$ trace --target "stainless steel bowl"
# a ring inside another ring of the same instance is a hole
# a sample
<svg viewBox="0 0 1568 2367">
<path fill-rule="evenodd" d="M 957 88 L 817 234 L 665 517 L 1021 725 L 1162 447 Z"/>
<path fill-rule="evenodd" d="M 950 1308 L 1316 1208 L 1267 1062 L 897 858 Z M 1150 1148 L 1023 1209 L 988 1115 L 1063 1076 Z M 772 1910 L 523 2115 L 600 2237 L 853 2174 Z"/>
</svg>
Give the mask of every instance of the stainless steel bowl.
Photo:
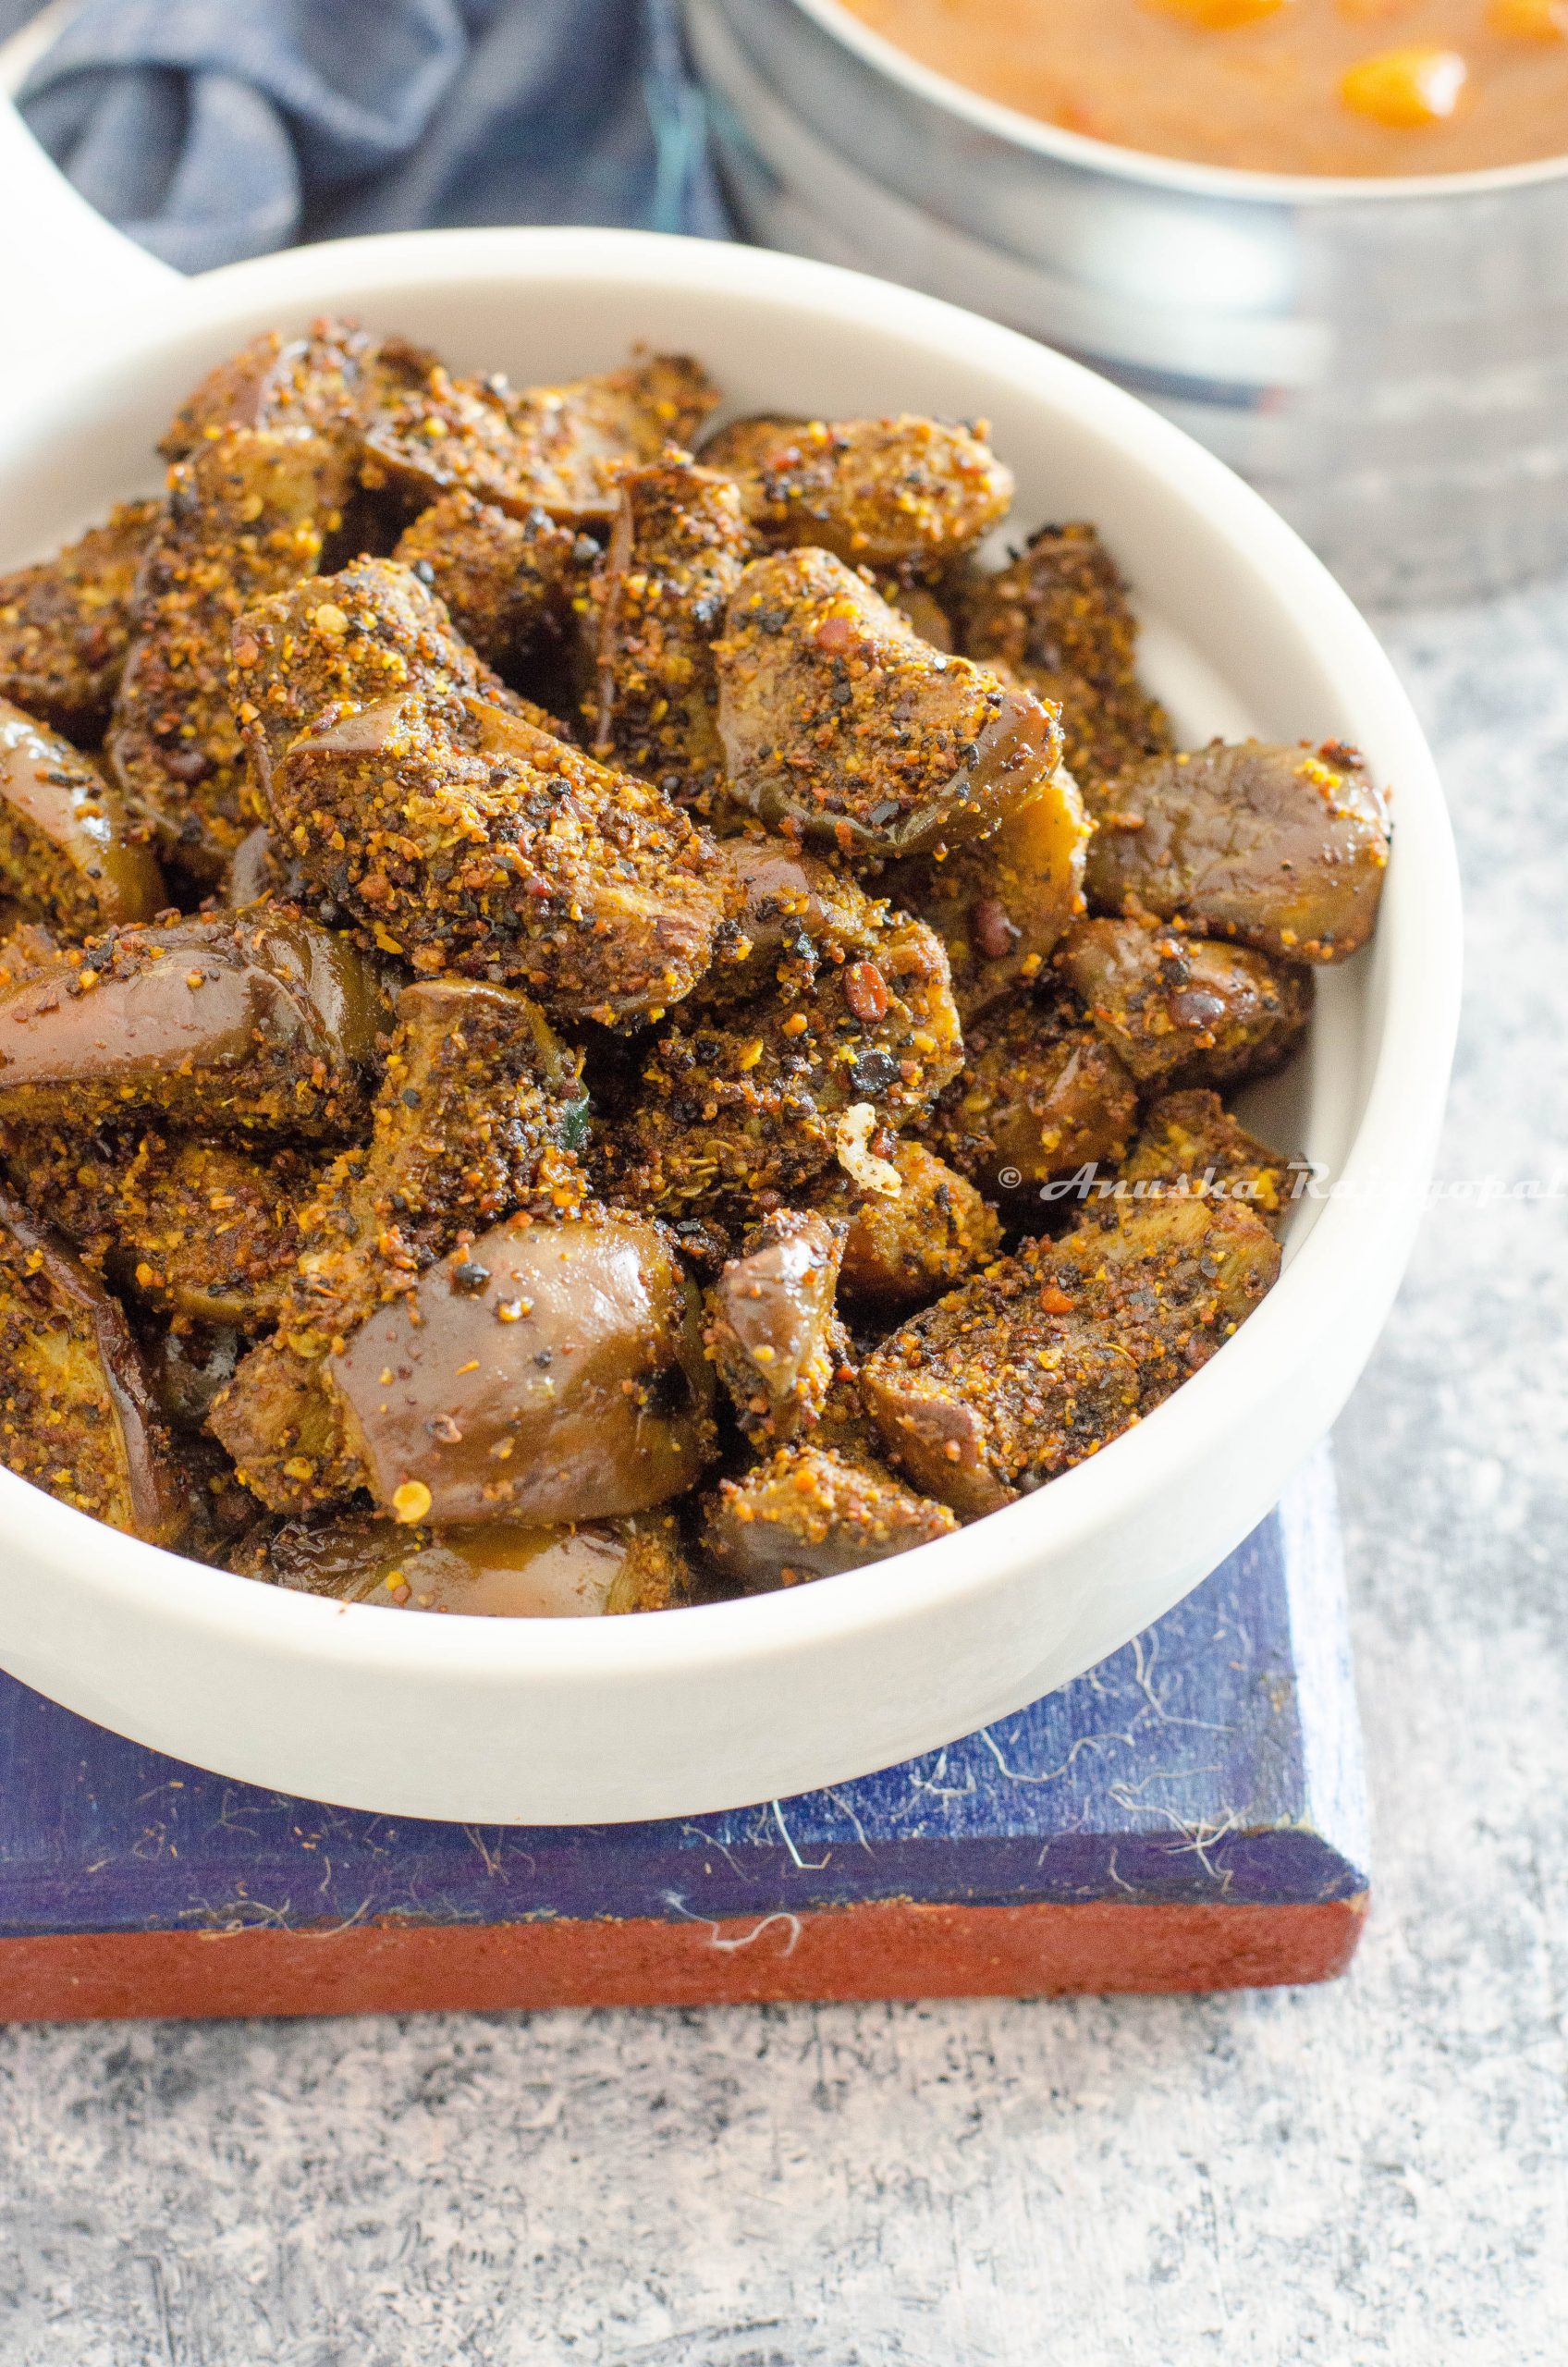
<svg viewBox="0 0 1568 2367">
<path fill-rule="evenodd" d="M 830 0 L 684 0 L 692 49 L 710 98 L 721 169 L 743 227 L 758 242 L 867 269 L 982 311 L 1075 355 L 1153 402 L 1260 487 L 1361 599 L 1387 603 L 1468 596 L 1568 564 L 1568 157 L 1485 173 L 1371 180 L 1260 174 L 1161 160 L 1056 129 L 978 97 L 913 62 Z"/>
</svg>

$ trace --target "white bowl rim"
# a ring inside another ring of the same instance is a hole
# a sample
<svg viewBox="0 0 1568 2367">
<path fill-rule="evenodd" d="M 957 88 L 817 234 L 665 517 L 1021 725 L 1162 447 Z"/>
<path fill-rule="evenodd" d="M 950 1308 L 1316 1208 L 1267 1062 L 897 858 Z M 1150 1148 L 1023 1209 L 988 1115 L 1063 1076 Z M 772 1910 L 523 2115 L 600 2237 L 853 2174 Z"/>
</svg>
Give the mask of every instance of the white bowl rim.
<svg viewBox="0 0 1568 2367">
<path fill-rule="evenodd" d="M 420 1618 L 263 1586 L 116 1532 L 0 1467 L 0 1531 L 25 1535 L 32 1562 L 68 1570 L 80 1591 L 141 1601 L 152 1616 L 312 1662 L 435 1675 L 502 1691 L 518 1676 L 588 1686 L 675 1670 L 713 1674 L 789 1650 L 879 1629 L 928 1604 L 978 1596 L 998 1577 L 1071 1548 L 1162 1490 L 1264 1382 L 1277 1333 L 1298 1360 L 1348 1286 L 1375 1296 L 1391 1257 L 1402 1265 L 1426 1183 L 1458 1023 L 1460 917 L 1457 865 L 1436 769 L 1410 702 L 1369 627 L 1323 566 L 1261 497 L 1184 433 L 1127 393 L 1051 349 L 934 298 L 811 259 L 656 233 L 582 228 L 483 228 L 389 234 L 306 247 L 227 267 L 175 288 L 167 314 L 116 325 L 113 356 L 56 353 L 3 422 L 6 439 L 47 438 L 59 398 L 103 374 L 127 374 L 161 347 L 276 300 L 280 319 L 375 300 L 416 279 L 504 287 L 585 278 L 808 305 L 815 313 L 961 350 L 1115 444 L 1289 588 L 1305 632 L 1332 646 L 1354 705 L 1378 708 L 1402 798 L 1427 808 L 1427 930 L 1415 959 L 1390 979 L 1387 1019 L 1362 1118 L 1341 1171 L 1346 1195 L 1329 1199 L 1282 1281 L 1219 1355 L 1134 1430 L 1032 1496 L 894 1560 L 776 1593 L 622 1619 Z"/>
<path fill-rule="evenodd" d="M 933 105 L 966 119 L 1000 140 L 1084 169 L 1197 197 L 1308 206 L 1347 202 L 1386 203 L 1405 200 L 1491 196 L 1568 178 L 1568 153 L 1514 165 L 1450 173 L 1351 176 L 1274 172 L 1202 164 L 1136 150 L 1046 123 L 976 92 L 925 66 L 852 15 L 839 0 L 789 0 L 826 33 L 885 76 Z"/>
</svg>

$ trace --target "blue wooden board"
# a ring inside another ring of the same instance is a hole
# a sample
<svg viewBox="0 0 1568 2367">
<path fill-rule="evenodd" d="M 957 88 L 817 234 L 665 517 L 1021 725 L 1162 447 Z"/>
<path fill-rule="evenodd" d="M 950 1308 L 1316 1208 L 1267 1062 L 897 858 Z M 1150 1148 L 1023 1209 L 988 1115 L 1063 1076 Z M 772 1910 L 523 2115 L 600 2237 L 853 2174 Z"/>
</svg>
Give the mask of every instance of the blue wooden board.
<svg viewBox="0 0 1568 2367">
<path fill-rule="evenodd" d="M 895 1899 L 985 1905 L 1081 1902 L 1308 1904 L 1358 1898 L 1366 1889 L 1366 1819 L 1331 1478 L 1325 1456 L 1302 1475 L 1280 1509 L 1187 1600 L 1129 1648 L 1032 1709 L 917 1761 L 839 1787 L 727 1814 L 630 1826 L 496 1829 L 391 1819 L 306 1803 L 201 1772 L 108 1734 L 0 1676 L 0 1937 L 115 1932 L 208 1932 L 357 1924 L 490 1925 L 544 1918 L 722 1919 Z"/>
</svg>

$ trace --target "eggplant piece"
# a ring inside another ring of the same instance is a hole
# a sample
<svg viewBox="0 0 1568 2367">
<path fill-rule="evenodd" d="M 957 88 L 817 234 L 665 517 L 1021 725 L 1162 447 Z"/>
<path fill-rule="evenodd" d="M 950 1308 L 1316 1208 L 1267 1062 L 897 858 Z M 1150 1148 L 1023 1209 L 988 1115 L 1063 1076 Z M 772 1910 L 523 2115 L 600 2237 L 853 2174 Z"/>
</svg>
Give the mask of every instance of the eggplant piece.
<svg viewBox="0 0 1568 2367">
<path fill-rule="evenodd" d="M 710 813 L 724 786 L 725 752 L 717 719 L 717 692 L 713 646 L 754 544 L 741 515 L 739 493 L 729 481 L 673 453 L 623 474 L 609 546 L 593 581 L 585 625 L 597 661 L 594 687 L 583 707 L 594 730 L 593 754 L 655 783 L 671 797 Z"/>
<path fill-rule="evenodd" d="M 308 1332 L 299 1346 L 286 1331 L 253 1346 L 210 1404 L 207 1427 L 233 1460 L 240 1482 L 272 1512 L 299 1513 L 343 1502 L 366 1484 L 362 1460 L 348 1433 L 343 1406 L 326 1380 L 319 1335 Z"/>
<path fill-rule="evenodd" d="M 871 899 L 852 878 L 781 838 L 752 826 L 753 834 L 717 840 L 713 862 L 724 891 L 726 914 L 716 936 L 713 965 L 693 989 L 693 1005 L 706 1010 L 777 993 L 790 999 L 809 995 L 823 966 L 875 957 L 889 920 L 887 903 Z"/>
<path fill-rule="evenodd" d="M 847 1226 L 819 1213 L 786 1209 L 766 1218 L 745 1243 L 741 1257 L 727 1262 L 708 1296 L 704 1343 L 747 1436 L 778 1445 L 818 1423 L 832 1383 L 849 1351 L 848 1337 L 835 1315 L 835 1294 Z"/>
<path fill-rule="evenodd" d="M 379 350 L 375 341 L 352 320 L 324 318 L 313 323 L 308 336 L 289 337 L 276 329 L 263 332 L 210 371 L 178 411 L 157 448 L 170 463 L 187 460 L 205 443 L 233 428 L 258 430 L 298 429 L 342 433 L 355 428 Z"/>
<path fill-rule="evenodd" d="M 611 1024 L 658 1015 L 686 994 L 708 966 L 723 905 L 709 847 L 684 815 L 651 785 L 610 770 L 503 708 L 469 696 L 428 696 L 389 701 L 301 735 L 274 772 L 271 798 L 275 824 L 316 888 L 356 917 L 363 938 L 426 971 L 450 968 L 526 987 L 561 1018 Z"/>
<path fill-rule="evenodd" d="M 113 1527 L 158 1544 L 178 1544 L 191 1524 L 188 1485 L 173 1463 L 144 1367 L 119 1306 L 48 1228 L 10 1197 L 0 1194 L 0 1459 L 15 1473 Z"/>
<path fill-rule="evenodd" d="M 1182 934 L 1154 922 L 1100 919 L 1078 925 L 1060 948 L 1055 966 L 1082 1002 L 1098 1033 L 1139 1085 L 1225 1086 L 1268 1074 L 1282 1067 L 1298 1048 L 1312 1012 L 1311 975 L 1249 949 Z"/>
<path fill-rule="evenodd" d="M 1112 1224 L 1087 1224 L 1063 1239 L 1035 1241 L 902 1326 L 865 1361 L 859 1384 L 890 1454 L 916 1484 L 968 1517 L 991 1512 L 1093 1453 L 1158 1404 L 1212 1355 L 1247 1317 L 1279 1274 L 1280 1246 L 1250 1209 L 1193 1198 L 1158 1201 L 1120 1211 Z"/>
<path fill-rule="evenodd" d="M 292 590 L 259 602 L 239 619 L 232 636 L 232 691 L 251 767 L 251 801 L 263 818 L 271 811 L 276 768 L 291 745 L 313 724 L 336 725 L 371 707 L 423 693 L 470 692 L 542 725 L 549 725 L 543 710 L 514 695 L 456 632 L 445 605 L 412 569 L 393 559 L 361 558 L 331 576 L 302 582 Z"/>
<path fill-rule="evenodd" d="M 104 521 L 47 560 L 0 575 L 0 695 L 82 746 L 95 745 L 104 734 L 130 637 L 132 597 L 141 557 L 163 512 L 161 501 L 142 499 L 116 507 Z"/>
<path fill-rule="evenodd" d="M 585 599 L 592 570 L 602 556 L 598 543 L 570 527 L 558 525 L 540 508 L 518 517 L 458 489 L 444 496 L 407 526 L 392 555 L 445 603 L 455 628 L 485 662 L 508 676 L 540 652 L 557 650 L 576 626 L 575 605 Z"/>
<path fill-rule="evenodd" d="M 1089 799 L 1096 831 L 1086 867 L 1090 909 L 1112 914 L 1135 908 L 1165 921 L 1181 918 L 1207 935 L 1235 938 L 1288 963 L 1334 963 L 1346 959 L 1367 942 L 1374 929 L 1390 850 L 1388 810 L 1357 752 L 1331 741 L 1317 749 L 1247 741 L 1171 756 L 1137 767 Z"/>
<path fill-rule="evenodd" d="M 879 1562 L 957 1529 L 959 1523 L 947 1506 L 917 1493 L 881 1464 L 843 1454 L 832 1448 L 810 1442 L 785 1446 L 737 1479 L 723 1480 L 704 1507 L 702 1548 L 717 1571 L 749 1593 L 768 1591 Z"/>
<path fill-rule="evenodd" d="M 379 1308 L 326 1363 L 331 1390 L 343 1409 L 345 1434 L 378 1504 L 406 1522 L 591 1520 L 646 1510 L 690 1489 L 711 1458 L 713 1374 L 703 1355 L 698 1296 L 659 1227 L 626 1215 L 596 1215 L 549 1224 L 497 1227 L 427 1272 L 408 1300 Z"/>
<path fill-rule="evenodd" d="M 27 915 L 23 907 L 11 899 L 0 899 L 0 989 L 12 982 L 63 964 L 66 957 L 59 941 L 51 930 Z"/>
<path fill-rule="evenodd" d="M 535 1004 L 508 990 L 447 979 L 418 983 L 401 994 L 368 1142 L 345 1151 L 330 1165 L 299 1220 L 300 1246 L 275 1338 L 252 1352 L 214 1413 L 214 1427 L 263 1502 L 285 1512 L 332 1500 L 359 1483 L 335 1407 L 312 1402 L 329 1395 L 324 1359 L 378 1305 L 412 1294 L 435 1257 L 520 1208 L 551 1218 L 579 1209 L 587 1188 L 576 1156 L 584 1121 L 579 1057 L 557 1041 Z"/>
<path fill-rule="evenodd" d="M 990 575 L 972 574 L 961 584 L 960 646 L 1061 707 L 1066 765 L 1082 784 L 1104 780 L 1127 766 L 1171 748 L 1170 719 L 1136 679 L 1137 628 L 1120 573 L 1093 525 L 1075 522 L 1041 529 L 1011 564 Z"/>
<path fill-rule="evenodd" d="M 1120 1162 L 1136 1122 L 1137 1098 L 1134 1082 L 1115 1054 L 1071 1004 L 1024 997 L 988 1012 L 969 1034 L 967 1065 L 941 1099 L 925 1133 L 929 1145 L 1003 1209 L 1009 1220 L 1031 1230 L 1042 1220 L 1038 1197 L 1041 1188 L 1084 1167 Z"/>
<path fill-rule="evenodd" d="M 1211 1090 L 1191 1090 L 1167 1094 L 1150 1106 L 1119 1177 L 1119 1197 L 1144 1198 L 1193 1193 L 1243 1203 L 1278 1233 L 1290 1212 L 1303 1163 L 1269 1147 L 1245 1130 Z"/>
<path fill-rule="evenodd" d="M 449 978 L 415 983 L 400 993 L 369 1141 L 338 1155 L 301 1219 L 300 1289 L 288 1329 L 320 1333 L 322 1348 L 377 1303 L 412 1291 L 423 1268 L 459 1239 L 521 1209 L 547 1219 L 581 1210 L 588 1187 L 577 1153 L 587 1126 L 579 1055 L 557 1037 L 536 1003 L 511 990 Z"/>
<path fill-rule="evenodd" d="M 0 1118 L 10 1123 L 92 1125 L 140 1116 L 234 1135 L 319 1136 L 350 1129 L 365 1112 L 364 1072 L 373 1061 L 382 1010 L 378 978 L 351 946 L 311 923 L 263 912 L 252 919 L 184 920 L 165 927 L 127 930 L 63 959 L 70 964 L 14 982 L 0 991 Z"/>
<path fill-rule="evenodd" d="M 662 1032 L 644 1066 L 642 1101 L 613 1140 L 618 1196 L 674 1217 L 750 1221 L 809 1184 L 835 1160 L 859 1178 L 887 1160 L 875 1146 L 883 1130 L 923 1116 L 962 1063 L 962 1040 L 940 940 L 923 924 L 900 915 L 880 933 L 875 957 L 823 967 L 809 993 L 782 988 L 705 1024 L 700 1013 Z"/>
<path fill-rule="evenodd" d="M 1007 515 L 1015 481 L 985 441 L 985 430 L 904 414 L 829 422 L 756 419 L 735 423 L 708 442 L 701 455 L 704 464 L 735 479 L 749 523 L 762 538 L 778 546 L 809 546 L 829 551 L 851 566 L 920 573 L 939 570 L 964 554 Z"/>
<path fill-rule="evenodd" d="M 269 828 L 258 823 L 239 843 L 231 858 L 223 896 L 224 905 L 233 913 L 247 913 L 265 902 L 302 906 L 306 900 L 306 884 L 301 867 L 286 850 L 280 851 Z"/>
<path fill-rule="evenodd" d="M 120 925 L 149 921 L 167 903 L 166 890 L 151 848 L 129 829 L 119 796 L 93 766 L 58 734 L 43 730 L 18 707 L 0 696 L 0 885 L 67 937 L 82 938 Z"/>
<path fill-rule="evenodd" d="M 248 1542 L 231 1564 L 241 1574 L 337 1600 L 400 1610 L 487 1617 L 571 1617 L 623 1614 L 678 1607 L 692 1599 L 692 1576 L 673 1516 L 655 1513 L 581 1525 L 531 1525 L 484 1521 L 453 1527 L 405 1527 L 393 1520 L 348 1516 L 319 1526 L 295 1520 Z"/>
<path fill-rule="evenodd" d="M 325 533 L 336 522 L 348 485 L 348 464 L 337 442 L 310 432 L 232 429 L 201 445 L 190 460 L 172 469 L 166 517 L 147 545 L 134 597 L 131 644 L 116 694 L 106 745 L 109 767 L 134 818 L 153 825 L 165 852 L 201 881 L 217 883 L 253 816 L 245 815 L 243 748 L 229 693 L 230 641 L 236 619 L 256 602 L 316 573 Z"/>
<path fill-rule="evenodd" d="M 725 635 L 716 645 L 720 690 L 719 719 L 733 800 L 772 826 L 816 839 L 862 862 L 985 836 L 1055 773 L 1062 743 L 1055 715 L 1026 692 L 1009 690 L 982 668 L 935 650 L 843 562 L 819 550 L 802 549 L 759 560 L 746 570 L 729 606 Z"/>
<path fill-rule="evenodd" d="M 371 487 L 388 486 L 401 498 L 423 504 L 456 487 L 519 516 L 541 507 L 560 523 L 579 528 L 608 524 L 616 508 L 618 477 L 625 466 L 655 458 L 666 444 L 687 445 L 718 397 L 697 364 L 682 357 L 656 356 L 623 370 L 557 385 L 513 391 L 503 378 L 455 379 L 438 363 L 404 378 L 368 414 L 361 477 Z"/>
<path fill-rule="evenodd" d="M 839 1274 L 839 1295 L 858 1315 L 896 1318 L 929 1302 L 1000 1253 L 1001 1233 L 996 1215 L 974 1185 L 919 1142 L 900 1139 L 888 1159 L 900 1187 L 896 1195 L 864 1190 L 840 1172 L 815 1195 L 815 1205 L 825 1213 L 849 1220 Z"/>
<path fill-rule="evenodd" d="M 300 1245 L 300 1213 L 309 1198 L 315 1171 L 294 1147 L 257 1154 L 219 1143 L 166 1139 L 156 1132 L 83 1138 L 80 1127 L 68 1118 L 55 1130 L 14 1129 L 6 1145 L 9 1174 L 31 1206 L 47 1208 L 57 1229 L 74 1244 L 91 1271 L 108 1277 L 117 1291 L 173 1318 L 251 1332 L 267 1328 L 284 1308 Z"/>
<path fill-rule="evenodd" d="M 1034 980 L 1065 932 L 1084 909 L 1083 884 L 1089 828 L 1076 784 L 1060 767 L 986 838 L 949 850 L 939 858 L 926 854 L 897 866 L 888 882 L 891 895 L 937 930 L 948 948 L 956 1000 L 965 1023 L 1016 988 Z"/>
</svg>

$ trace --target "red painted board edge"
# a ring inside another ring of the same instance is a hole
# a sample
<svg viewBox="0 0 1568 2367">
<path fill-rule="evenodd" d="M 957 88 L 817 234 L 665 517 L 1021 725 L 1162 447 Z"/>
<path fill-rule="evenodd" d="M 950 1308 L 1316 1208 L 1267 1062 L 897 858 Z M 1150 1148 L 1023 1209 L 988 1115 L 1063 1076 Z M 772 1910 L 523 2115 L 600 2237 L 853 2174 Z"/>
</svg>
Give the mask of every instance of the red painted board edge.
<svg viewBox="0 0 1568 2367">
<path fill-rule="evenodd" d="M 388 1922 L 317 1930 L 81 1933 L 0 1939 L 0 2021 L 335 2015 L 357 2013 L 926 1998 L 938 1996 L 1185 1992 L 1321 1981 L 1345 1970 L 1365 1926 L 1366 1895 L 1353 1900 L 1284 1906 L 1125 1905 L 1118 1902 L 979 1907 L 892 1901 L 718 1924 L 642 1919 L 435 1927 Z"/>
</svg>

